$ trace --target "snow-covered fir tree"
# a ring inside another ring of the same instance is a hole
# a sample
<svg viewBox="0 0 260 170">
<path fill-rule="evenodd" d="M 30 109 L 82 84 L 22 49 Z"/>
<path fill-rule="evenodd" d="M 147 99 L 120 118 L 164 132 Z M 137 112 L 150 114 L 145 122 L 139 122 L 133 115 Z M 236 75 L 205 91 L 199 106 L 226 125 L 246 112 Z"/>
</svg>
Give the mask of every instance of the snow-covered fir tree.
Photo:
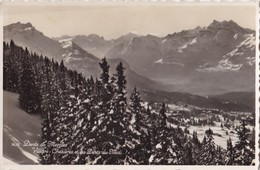
<svg viewBox="0 0 260 170">
<path fill-rule="evenodd" d="M 204 142 L 202 142 L 202 146 L 200 154 L 201 154 L 198 161 L 198 164 L 203 165 L 214 165 L 216 162 L 216 148 L 217 150 L 214 140 L 213 135 L 213 131 L 209 128 L 205 133 L 205 135 Z"/>
<path fill-rule="evenodd" d="M 41 104 L 40 101 L 40 92 L 36 85 L 34 72 L 32 67 L 31 66 L 29 57 L 30 57 L 27 49 L 26 47 L 25 54 L 21 63 L 21 71 L 19 81 L 20 79 L 19 90 L 19 102 L 22 109 L 29 113 L 36 113 L 40 111 Z"/>
<path fill-rule="evenodd" d="M 233 165 L 234 161 L 234 149 L 231 138 L 230 137 L 227 141 L 227 150 L 225 162 L 226 165 Z"/>
<path fill-rule="evenodd" d="M 126 155 L 125 145 L 127 134 L 127 128 L 129 125 L 130 116 L 126 111 L 127 106 L 126 85 L 126 78 L 124 74 L 125 69 L 122 62 L 121 62 L 117 65 L 116 70 L 116 72 L 114 76 L 115 78 L 115 93 L 113 97 L 111 110 L 109 114 L 111 115 L 112 121 L 109 121 L 108 127 L 111 131 L 111 133 L 109 136 L 111 140 L 109 146 L 112 142 L 113 145 L 108 147 L 111 147 L 119 152 L 119 154 L 113 154 L 109 155 L 109 162 L 107 163 L 118 164 L 125 164 L 124 161 L 126 161 L 128 155 Z"/>
<path fill-rule="evenodd" d="M 154 148 L 152 150 L 151 155 L 149 159 L 149 163 L 152 164 L 159 164 L 163 165 L 172 164 L 178 164 L 177 156 L 176 151 L 176 142 L 173 137 L 174 134 L 172 130 L 171 132 L 167 126 L 167 120 L 165 103 L 162 103 L 162 105 L 156 122 L 156 130 L 154 129 L 153 133 L 154 139 L 152 139 L 154 144 L 153 145 Z"/>
<path fill-rule="evenodd" d="M 193 159 L 193 164 L 197 164 L 197 160 L 199 160 L 200 154 L 201 144 L 198 138 L 197 133 L 196 131 L 193 131 L 192 139 L 192 143 L 193 147 L 192 146 L 193 153 L 192 151 Z"/>
<path fill-rule="evenodd" d="M 141 105 L 142 101 L 140 96 L 140 92 L 136 89 L 136 86 L 130 96 L 129 113 L 131 115 L 130 119 L 130 123 L 128 127 L 127 128 L 127 133 L 125 145 L 126 155 L 125 164 L 148 164 L 147 159 L 148 161 L 149 155 L 148 151 L 149 149 L 147 144 L 150 140 L 150 136 L 148 136 L 148 132 L 147 119 L 149 117 L 143 106 Z"/>
<path fill-rule="evenodd" d="M 44 63 L 45 61 L 44 71 L 44 75 L 42 87 L 42 143 L 45 147 L 44 148 L 46 152 L 40 155 L 40 160 L 41 164 L 55 164 L 55 160 L 54 156 L 52 152 L 53 147 L 49 144 L 55 141 L 55 140 L 57 129 L 53 128 L 55 127 L 55 121 L 54 121 L 57 115 L 58 106 L 58 99 L 56 95 L 57 93 L 57 89 L 54 84 L 54 75 L 53 71 L 52 62 L 46 57 L 45 56 Z"/>
<path fill-rule="evenodd" d="M 241 124 L 238 130 L 237 129 L 238 137 L 239 139 L 234 148 L 234 164 L 239 165 L 248 165 L 252 164 L 255 156 L 254 153 L 254 147 L 253 149 L 251 144 L 250 146 L 249 135 L 250 137 L 250 131 L 246 126 L 246 121 L 244 120 L 242 120 Z"/>
</svg>

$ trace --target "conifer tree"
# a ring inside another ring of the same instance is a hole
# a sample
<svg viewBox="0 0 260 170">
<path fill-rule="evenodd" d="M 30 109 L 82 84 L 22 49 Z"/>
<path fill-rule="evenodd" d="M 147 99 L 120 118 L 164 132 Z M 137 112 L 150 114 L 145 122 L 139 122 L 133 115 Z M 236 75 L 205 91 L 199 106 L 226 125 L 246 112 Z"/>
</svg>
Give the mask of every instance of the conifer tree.
<svg viewBox="0 0 260 170">
<path fill-rule="evenodd" d="M 127 104 L 126 91 L 126 82 L 127 84 L 126 78 L 124 74 L 125 69 L 122 62 L 121 62 L 117 65 L 116 70 L 116 74 L 114 75 L 115 79 L 115 94 L 113 100 L 111 114 L 113 122 L 110 122 L 113 124 L 110 124 L 110 128 L 113 129 L 113 135 L 112 135 L 116 140 L 116 144 L 118 149 L 121 153 L 118 160 L 115 162 L 120 161 L 117 163 L 121 164 L 125 164 L 125 162 L 124 162 L 127 158 L 126 151 L 124 147 L 126 140 L 127 132 L 127 128 L 129 125 L 130 116 L 129 115 L 126 111 Z"/>
<path fill-rule="evenodd" d="M 148 117 L 146 113 L 143 111 L 145 111 L 141 104 L 142 100 L 141 99 L 140 94 L 136 87 L 135 87 L 132 93 L 131 92 L 130 100 L 129 109 L 131 117 L 130 120 L 130 124 L 127 128 L 126 145 L 126 154 L 128 159 L 125 161 L 129 164 L 148 164 L 149 153 L 148 155 L 146 151 L 150 150 L 149 146 L 146 145 L 151 142 L 150 141 L 150 136 L 148 136 L 148 130 L 149 130 L 146 123 L 148 123 L 147 121 Z M 149 108 L 148 111 L 149 113 Z"/>
<path fill-rule="evenodd" d="M 95 140 L 96 135 L 97 131 L 96 114 L 94 111 L 93 107 L 94 105 L 93 101 L 92 88 L 85 86 L 87 85 L 87 81 L 81 78 L 80 77 L 81 80 L 78 87 L 80 90 L 79 96 L 77 98 L 77 102 L 74 107 L 76 107 L 76 114 L 74 114 L 74 124 L 72 128 L 71 145 L 71 149 L 76 153 L 72 161 L 72 164 L 85 164 L 87 163 L 86 154 L 83 154 L 90 148 L 95 148 L 96 141 Z M 96 156 L 92 156 L 93 160 Z M 77 76 L 81 77 L 80 75 Z"/>
<path fill-rule="evenodd" d="M 109 114 L 111 109 L 111 102 L 113 95 L 113 91 L 114 91 L 112 83 L 110 82 L 109 69 L 110 67 L 106 59 L 107 58 L 103 58 L 99 64 L 102 71 L 100 76 L 100 80 L 96 80 L 96 84 L 94 89 L 96 94 L 95 95 L 95 102 L 97 106 L 95 111 L 99 113 L 98 123 L 100 127 L 100 131 L 98 134 L 98 139 L 99 137 L 101 141 L 103 137 L 104 129 L 106 129 L 107 124 L 108 123 L 106 122 L 111 120 L 111 115 Z"/>
<path fill-rule="evenodd" d="M 223 154 L 224 156 L 224 152 L 221 146 L 217 146 L 216 149 L 216 157 L 215 164 L 218 165 L 224 165 L 225 163 L 224 158 Z"/>
<path fill-rule="evenodd" d="M 57 116 L 58 106 L 58 102 L 57 89 L 55 83 L 54 85 L 55 80 L 54 82 L 55 77 L 54 76 L 52 62 L 46 57 L 45 56 L 44 63 L 44 79 L 42 87 L 42 143 L 45 144 L 45 150 L 47 150 L 47 152 L 41 155 L 40 160 L 41 164 L 52 164 L 56 162 L 55 157 L 52 152 L 53 147 L 47 144 L 55 141 L 57 136 L 56 135 L 59 129 L 56 129 L 55 125 L 55 121 Z"/>
<path fill-rule="evenodd" d="M 103 58 L 99 64 L 102 72 L 101 71 L 100 80 L 96 78 L 96 82 L 94 86 L 94 97 L 93 102 L 97 106 L 93 107 L 94 111 L 94 113 L 98 113 L 97 117 L 96 118 L 97 124 L 99 128 L 96 134 L 96 144 L 95 148 L 99 151 L 104 152 L 115 149 L 116 141 L 114 134 L 112 114 L 111 108 L 112 102 L 112 98 L 114 94 L 114 91 L 113 86 L 110 80 L 109 71 L 110 66 L 109 65 L 106 59 L 107 58 Z M 89 157 L 89 162 L 91 162 L 97 164 L 102 162 L 104 164 L 114 164 L 112 163 L 117 161 L 116 160 L 113 155 L 108 154 L 106 155 L 98 155 L 94 156 L 94 160 Z"/>
<path fill-rule="evenodd" d="M 21 108 L 25 110 L 28 113 L 37 113 L 40 109 L 40 97 L 39 90 L 36 85 L 35 78 L 35 76 L 29 60 L 29 53 L 27 49 L 26 49 L 24 58 L 21 64 L 21 69 L 19 90 L 20 92 L 19 97 L 19 101 Z"/>
<path fill-rule="evenodd" d="M 189 139 L 189 141 L 185 143 L 184 148 L 185 152 L 184 163 L 186 165 L 192 165 L 194 164 L 193 155 L 193 148 L 192 143 Z"/>
<path fill-rule="evenodd" d="M 254 148 L 250 147 L 250 140 L 249 142 L 250 131 L 246 126 L 246 121 L 244 120 L 242 120 L 241 124 L 238 130 L 237 129 L 238 137 L 239 139 L 234 148 L 235 151 L 234 156 L 234 163 L 237 165 L 250 165 L 254 159 Z"/>
<path fill-rule="evenodd" d="M 4 51 L 3 56 L 3 62 L 4 66 L 3 70 L 4 72 L 3 77 L 5 82 L 3 83 L 5 91 L 6 90 L 12 92 L 18 92 L 19 90 L 19 80 L 20 64 L 20 60 L 18 56 L 22 55 L 22 51 L 20 51 L 20 53 L 18 48 L 14 43 L 12 39 L 9 47 L 7 43 L 5 49 L 9 51 Z"/>
<path fill-rule="evenodd" d="M 227 141 L 227 151 L 225 163 L 227 165 L 233 165 L 234 159 L 234 149 L 231 138 L 230 137 Z"/>
<path fill-rule="evenodd" d="M 173 137 L 174 135 L 173 131 L 170 131 L 168 127 L 167 126 L 167 120 L 165 103 L 162 103 L 161 109 L 159 113 L 159 115 L 156 126 L 155 141 L 154 149 L 152 150 L 152 154 L 149 159 L 150 164 L 168 165 L 169 164 L 178 164 L 178 160 L 176 150 L 176 142 Z"/>
<path fill-rule="evenodd" d="M 216 164 L 216 147 L 213 136 L 213 132 L 210 128 L 204 133 L 206 134 L 205 139 L 205 140 L 202 145 L 200 157 L 198 161 L 198 164 L 203 165 L 212 165 Z"/>
<path fill-rule="evenodd" d="M 200 154 L 201 144 L 197 136 L 197 132 L 195 131 L 193 131 L 192 143 L 193 147 L 193 154 L 192 152 L 193 156 L 193 163 L 196 164 L 197 164 L 197 160 L 199 160 Z"/>
<path fill-rule="evenodd" d="M 141 101 L 142 103 L 140 96 L 140 94 L 136 87 L 135 87 L 130 97 L 131 103 L 130 101 L 130 106 L 129 106 L 132 118 L 131 118 L 133 123 L 131 124 L 133 124 L 133 128 L 134 128 L 138 131 L 140 131 L 140 126 L 144 126 L 140 124 L 143 123 L 142 120 L 143 119 L 141 113 L 142 115 L 143 109 L 142 105 L 141 107 Z"/>
</svg>

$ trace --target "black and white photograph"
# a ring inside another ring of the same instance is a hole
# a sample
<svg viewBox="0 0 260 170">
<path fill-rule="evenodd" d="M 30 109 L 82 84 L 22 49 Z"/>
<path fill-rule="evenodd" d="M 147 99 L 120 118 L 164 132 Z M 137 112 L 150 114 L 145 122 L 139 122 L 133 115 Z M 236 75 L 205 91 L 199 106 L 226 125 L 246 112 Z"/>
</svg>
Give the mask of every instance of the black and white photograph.
<svg viewBox="0 0 260 170">
<path fill-rule="evenodd" d="M 257 149 L 258 145 L 257 137 L 259 133 L 256 100 L 257 79 L 256 72 L 259 29 L 257 21 L 258 7 L 257 3 L 202 4 L 196 5 L 192 4 L 180 5 L 110 5 L 5 5 L 3 10 L 3 143 L 3 165 L 156 165 L 173 165 L 232 166 L 257 167 L 258 157 Z"/>
</svg>

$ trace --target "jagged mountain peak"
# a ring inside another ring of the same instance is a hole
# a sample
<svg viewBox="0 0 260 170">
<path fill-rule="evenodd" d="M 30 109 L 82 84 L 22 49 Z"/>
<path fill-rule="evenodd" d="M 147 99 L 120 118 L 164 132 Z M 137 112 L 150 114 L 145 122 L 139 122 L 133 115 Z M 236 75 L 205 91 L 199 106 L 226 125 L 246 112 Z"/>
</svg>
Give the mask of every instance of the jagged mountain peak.
<svg viewBox="0 0 260 170">
<path fill-rule="evenodd" d="M 67 39 L 74 39 L 72 40 L 79 39 L 87 39 L 89 41 L 106 41 L 103 36 L 99 36 L 98 34 L 91 34 L 87 35 L 77 35 L 73 36 L 67 35 L 63 35 L 59 37 L 53 37 L 51 38 L 57 41 Z"/>
<path fill-rule="evenodd" d="M 196 27 L 193 29 L 183 30 L 179 32 L 175 32 L 172 34 L 168 34 L 164 39 L 172 38 L 175 37 L 175 38 L 178 37 L 180 38 L 185 37 L 195 37 L 199 35 L 201 31 L 203 31 L 207 29 L 206 27 L 196 26 L 198 27 Z"/>
<path fill-rule="evenodd" d="M 32 27 L 32 24 L 29 22 L 25 23 L 21 23 L 19 20 L 18 22 L 7 25 L 4 27 L 16 27 L 23 26 Z"/>
<path fill-rule="evenodd" d="M 144 37 L 151 38 L 159 38 L 155 35 L 151 34 L 148 34 Z"/>
<path fill-rule="evenodd" d="M 125 39 L 123 40 L 127 39 L 130 39 L 140 36 L 134 33 L 130 32 L 128 33 L 123 35 L 116 39 L 114 39 L 118 41 L 119 40 Z"/>
<path fill-rule="evenodd" d="M 221 21 L 213 20 L 213 21 L 207 28 L 207 29 L 212 30 L 228 30 L 238 33 L 245 34 L 243 33 L 249 34 L 254 32 L 255 31 L 245 28 L 244 28 L 240 26 L 235 22 L 232 20 L 226 21 L 228 20 Z"/>
<path fill-rule="evenodd" d="M 4 29 L 14 32 L 21 31 L 19 32 L 24 31 L 35 30 L 35 27 L 29 22 L 25 23 L 17 22 L 6 26 L 4 26 Z"/>
<path fill-rule="evenodd" d="M 97 35 L 99 34 L 89 34 L 87 37 L 91 39 L 98 40 L 104 40 L 104 37 L 102 36 Z"/>
<path fill-rule="evenodd" d="M 227 21 L 227 20 L 222 21 L 214 20 L 213 21 L 208 27 L 226 27 L 232 25 L 238 27 L 240 27 L 237 23 L 232 20 Z"/>
</svg>

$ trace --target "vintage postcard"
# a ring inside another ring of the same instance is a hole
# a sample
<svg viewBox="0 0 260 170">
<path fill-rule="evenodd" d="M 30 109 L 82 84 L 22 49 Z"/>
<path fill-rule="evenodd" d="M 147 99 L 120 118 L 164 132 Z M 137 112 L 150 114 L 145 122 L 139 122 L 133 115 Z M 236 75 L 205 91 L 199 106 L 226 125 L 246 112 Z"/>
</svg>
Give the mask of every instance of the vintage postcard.
<svg viewBox="0 0 260 170">
<path fill-rule="evenodd" d="M 102 169 L 187 169 L 195 168 L 219 169 L 258 169 L 258 158 L 259 110 L 257 101 L 259 84 L 258 76 L 259 62 L 258 41 L 259 34 L 258 3 L 154 3 L 149 2 L 143 3 L 85 3 L 81 4 L 51 3 L 23 3 L 8 2 L 1 4 L 3 25 L 2 66 L 3 79 L 2 102 L 2 165 L 3 169 L 69 169 L 73 168 Z M 70 167 L 64 165 L 83 165 Z"/>
</svg>

